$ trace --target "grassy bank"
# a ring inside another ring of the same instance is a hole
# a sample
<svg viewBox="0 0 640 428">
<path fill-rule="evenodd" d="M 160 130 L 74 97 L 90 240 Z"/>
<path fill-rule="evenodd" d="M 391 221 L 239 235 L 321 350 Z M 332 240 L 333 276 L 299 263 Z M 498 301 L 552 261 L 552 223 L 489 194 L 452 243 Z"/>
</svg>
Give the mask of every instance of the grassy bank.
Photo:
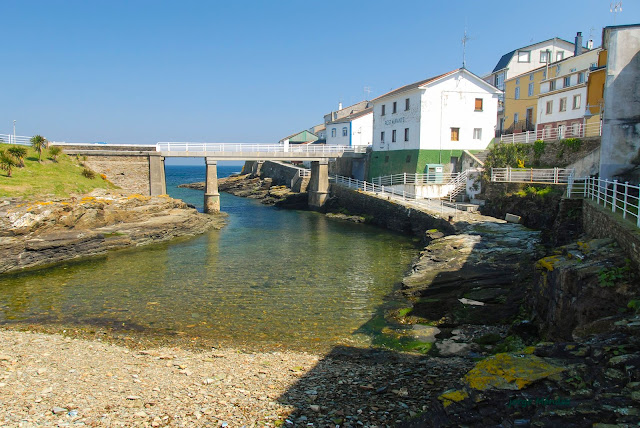
<svg viewBox="0 0 640 428">
<path fill-rule="evenodd" d="M 65 197 L 75 193 L 80 194 L 86 193 L 98 188 L 116 188 L 116 186 L 96 173 L 92 179 L 82 174 L 85 168 L 82 164 L 82 160 L 63 154 L 57 155 L 57 162 L 53 160 L 48 150 L 44 150 L 42 154 L 42 162 L 38 162 L 38 154 L 33 148 L 27 147 L 27 154 L 24 159 L 24 167 L 20 168 L 16 166 L 12 169 L 10 178 L 6 170 L 0 170 L 0 197 L 20 197 L 28 199 L 45 196 Z M 6 150 L 11 146 L 7 144 L 0 144 L 0 150 Z"/>
</svg>

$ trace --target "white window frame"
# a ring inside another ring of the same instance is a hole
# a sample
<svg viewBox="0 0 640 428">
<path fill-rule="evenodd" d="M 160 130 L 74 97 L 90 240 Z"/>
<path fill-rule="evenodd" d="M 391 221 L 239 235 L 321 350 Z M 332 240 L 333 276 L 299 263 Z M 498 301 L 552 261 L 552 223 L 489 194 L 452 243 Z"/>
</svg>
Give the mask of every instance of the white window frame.
<svg viewBox="0 0 640 428">
<path fill-rule="evenodd" d="M 567 97 L 561 97 L 559 101 L 559 112 L 566 112 L 567 108 Z"/>
<path fill-rule="evenodd" d="M 517 51 L 517 62 L 520 63 L 530 63 L 531 61 L 531 51 L 528 51 L 521 50 Z"/>
<path fill-rule="evenodd" d="M 553 100 L 550 100 L 546 102 L 546 107 L 545 114 L 549 115 L 552 114 L 553 110 Z"/>
<path fill-rule="evenodd" d="M 564 59 L 564 51 L 559 51 L 557 52 L 556 53 L 556 61 L 560 61 L 560 60 Z"/>
<path fill-rule="evenodd" d="M 534 83 L 529 83 L 528 88 L 528 96 L 530 97 L 534 95 Z"/>
<path fill-rule="evenodd" d="M 563 87 L 570 87 L 571 85 L 571 76 L 565 76 L 563 79 Z"/>
<path fill-rule="evenodd" d="M 581 94 L 577 94 L 573 96 L 573 109 L 576 110 L 581 108 Z"/>
<path fill-rule="evenodd" d="M 336 128 L 332 128 L 331 133 L 331 137 L 336 137 L 337 133 L 337 132 Z"/>
<path fill-rule="evenodd" d="M 473 135 L 473 139 L 476 140 L 481 140 L 482 138 L 482 128 L 474 128 Z"/>
<path fill-rule="evenodd" d="M 548 62 L 549 56 L 549 52 L 545 50 L 544 51 L 540 51 L 540 62 L 545 64 Z"/>
</svg>

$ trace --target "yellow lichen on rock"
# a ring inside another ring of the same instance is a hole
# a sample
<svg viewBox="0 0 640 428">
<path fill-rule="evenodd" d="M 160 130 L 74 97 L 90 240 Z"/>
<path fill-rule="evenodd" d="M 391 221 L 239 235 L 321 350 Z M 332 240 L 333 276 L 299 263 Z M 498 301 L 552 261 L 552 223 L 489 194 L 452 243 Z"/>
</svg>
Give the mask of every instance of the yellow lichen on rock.
<svg viewBox="0 0 640 428">
<path fill-rule="evenodd" d="M 444 393 L 437 398 L 443 402 L 443 406 L 446 408 L 447 407 L 455 402 L 459 402 L 469 397 L 469 395 L 466 391 L 462 390 L 449 390 Z"/>
<path fill-rule="evenodd" d="M 559 255 L 552 255 L 554 256 L 550 256 L 540 259 L 536 264 L 536 268 L 543 268 L 549 271 L 553 271 L 554 269 L 554 265 L 559 261 L 560 257 Z"/>
<path fill-rule="evenodd" d="M 528 354 L 516 356 L 509 354 L 504 353 L 497 354 L 480 362 L 470 371 L 465 375 L 464 380 L 471 388 L 478 390 L 496 389 L 519 390 L 535 381 L 560 373 L 567 369 L 552 364 L 541 358 L 534 355 Z"/>
</svg>

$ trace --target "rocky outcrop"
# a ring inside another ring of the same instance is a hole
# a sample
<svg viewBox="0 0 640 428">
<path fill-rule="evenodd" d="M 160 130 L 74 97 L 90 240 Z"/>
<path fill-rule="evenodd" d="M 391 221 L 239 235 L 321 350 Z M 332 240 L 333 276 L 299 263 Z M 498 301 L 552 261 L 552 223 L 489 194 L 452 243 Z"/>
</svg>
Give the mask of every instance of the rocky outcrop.
<svg viewBox="0 0 640 428">
<path fill-rule="evenodd" d="M 149 197 L 136 194 L 125 194 L 98 190 L 84 197 L 38 202 L 27 202 L 13 199 L 0 202 L 0 257 L 0 273 L 56 263 L 77 258 L 102 254 L 109 250 L 160 242 L 181 236 L 199 234 L 211 228 L 220 228 L 223 224 L 222 216 L 213 216 L 201 214 L 190 208 L 184 202 L 165 196 Z"/>
</svg>

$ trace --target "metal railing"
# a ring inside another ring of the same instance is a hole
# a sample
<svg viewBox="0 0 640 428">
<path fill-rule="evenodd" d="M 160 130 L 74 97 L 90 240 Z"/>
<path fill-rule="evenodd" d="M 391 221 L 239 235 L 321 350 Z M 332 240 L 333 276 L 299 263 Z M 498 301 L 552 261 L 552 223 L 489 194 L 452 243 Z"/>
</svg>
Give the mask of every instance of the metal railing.
<svg viewBox="0 0 640 428">
<path fill-rule="evenodd" d="M 25 145 L 30 146 L 31 144 L 30 139 L 33 137 L 23 136 L 15 136 L 11 134 L 0 134 L 0 143 L 8 144 Z"/>
<path fill-rule="evenodd" d="M 558 168 L 539 169 L 527 168 L 508 168 L 491 168 L 491 182 L 498 182 L 525 183 L 552 184 L 568 184 L 574 173 L 574 169 Z"/>
<path fill-rule="evenodd" d="M 587 124 L 575 124 L 571 126 L 560 126 L 553 128 L 545 128 L 535 131 L 520 132 L 518 133 L 501 135 L 498 142 L 505 143 L 532 143 L 538 140 L 557 140 L 567 138 L 581 138 L 593 136 L 602 136 L 602 122 Z"/>
<path fill-rule="evenodd" d="M 450 183 L 454 186 L 447 196 L 450 202 L 458 195 L 463 191 L 466 191 L 466 189 L 468 178 L 468 170 L 465 170 L 452 179 Z"/>
<path fill-rule="evenodd" d="M 330 180 L 337 184 L 354 189 L 377 194 L 381 194 L 392 200 L 412 205 L 432 211 L 439 212 L 443 218 L 445 213 L 457 215 L 458 209 L 458 204 L 454 203 L 450 203 L 437 198 L 422 198 L 413 193 L 402 190 L 397 190 L 391 187 L 387 187 L 380 185 L 347 177 L 335 175 L 330 177 Z"/>
<path fill-rule="evenodd" d="M 567 189 L 567 196 L 577 198 L 588 198 L 607 208 L 610 208 L 612 212 L 619 212 L 624 219 L 634 222 L 636 227 L 640 228 L 640 185 L 631 185 L 627 182 L 623 183 L 613 180 L 599 179 L 590 177 L 573 179 L 569 183 Z"/>
<path fill-rule="evenodd" d="M 390 186 L 394 185 L 415 184 L 421 185 L 436 184 L 448 184 L 457 177 L 460 173 L 432 173 L 404 173 L 377 177 L 372 179 L 372 182 L 378 185 Z"/>
<path fill-rule="evenodd" d="M 367 147 L 341 146 L 318 144 L 299 145 L 271 144 L 215 143 L 179 142 L 160 142 L 156 144 L 156 150 L 162 152 L 210 152 L 235 154 L 242 153 L 270 153 L 274 154 L 289 153 L 304 153 L 322 155 L 329 155 L 340 154 L 348 152 L 355 153 L 364 153 Z"/>
<path fill-rule="evenodd" d="M 298 168 L 296 173 L 292 178 L 290 182 L 290 188 L 293 188 L 295 184 L 297 181 L 311 176 L 311 170 L 308 169 Z"/>
</svg>

